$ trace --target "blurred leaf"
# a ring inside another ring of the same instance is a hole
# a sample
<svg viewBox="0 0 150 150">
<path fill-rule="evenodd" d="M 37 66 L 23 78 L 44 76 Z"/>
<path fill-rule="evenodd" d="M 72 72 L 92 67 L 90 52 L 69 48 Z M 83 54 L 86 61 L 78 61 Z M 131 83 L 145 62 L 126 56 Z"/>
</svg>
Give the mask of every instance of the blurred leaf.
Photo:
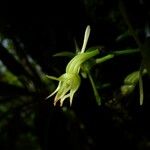
<svg viewBox="0 0 150 150">
<path fill-rule="evenodd" d="M 22 87 L 23 85 L 18 78 L 18 77 L 11 73 L 1 61 L 0 62 L 0 77 L 1 75 L 0 81 L 1 83 L 1 81 L 4 82 L 18 86 Z"/>
<path fill-rule="evenodd" d="M 8 97 L 15 96 L 20 96 L 24 95 L 25 96 L 29 95 L 33 95 L 34 92 L 29 91 L 24 88 L 18 86 L 12 85 L 14 84 L 9 84 L 4 82 L 0 82 L 0 96 L 4 96 Z"/>
<path fill-rule="evenodd" d="M 63 56 L 71 57 L 71 58 L 75 56 L 76 55 L 72 52 L 65 51 L 63 52 L 57 53 L 53 55 L 54 57 Z"/>
<path fill-rule="evenodd" d="M 0 43 L 0 58 L 2 61 L 12 73 L 18 76 L 23 75 L 27 76 L 27 77 L 31 78 L 31 73 L 30 73 L 27 71 L 25 69 L 13 56 L 13 55 L 10 54 L 6 49 L 7 48 L 4 48 Z"/>
</svg>

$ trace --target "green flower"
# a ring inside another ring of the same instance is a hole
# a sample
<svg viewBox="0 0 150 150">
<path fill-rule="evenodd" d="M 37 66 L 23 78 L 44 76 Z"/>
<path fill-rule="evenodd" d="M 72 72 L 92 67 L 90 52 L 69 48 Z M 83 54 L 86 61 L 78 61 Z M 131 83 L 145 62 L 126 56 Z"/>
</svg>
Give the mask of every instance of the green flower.
<svg viewBox="0 0 150 150">
<path fill-rule="evenodd" d="M 72 103 L 73 97 L 75 93 L 78 89 L 80 85 L 81 80 L 79 74 L 79 73 L 81 66 L 84 62 L 98 54 L 99 54 L 99 50 L 97 49 L 89 52 L 85 52 L 85 50 L 90 33 L 90 26 L 87 26 L 84 37 L 83 45 L 81 50 L 75 57 L 71 59 L 66 68 L 66 72 L 58 78 L 56 77 L 50 76 L 46 76 L 49 77 L 51 79 L 59 81 L 59 82 L 58 86 L 54 92 L 47 97 L 47 99 L 55 94 L 56 94 L 55 98 L 54 99 L 54 104 L 55 106 L 57 102 L 60 101 L 60 106 L 62 106 L 65 99 L 70 98 L 70 106 Z"/>
<path fill-rule="evenodd" d="M 140 105 L 144 104 L 143 103 L 144 96 L 143 85 L 142 76 L 145 74 L 147 74 L 147 69 L 141 68 L 144 66 L 142 66 L 139 71 L 135 71 L 128 75 L 127 76 L 124 80 L 124 85 L 121 86 L 121 91 L 122 95 L 127 95 L 133 92 L 137 84 L 139 83 L 139 89 L 140 99 L 139 97 L 140 101 Z"/>
<path fill-rule="evenodd" d="M 59 82 L 58 86 L 54 92 L 50 94 L 47 98 L 48 98 L 54 95 L 55 93 L 56 95 L 54 101 L 54 105 L 56 105 L 57 101 L 61 100 L 60 101 L 60 106 L 62 106 L 65 99 L 70 97 L 70 104 L 71 106 L 74 94 L 78 89 L 80 85 L 80 76 L 78 74 L 66 73 L 62 75 L 59 78 L 55 78 L 55 80 L 58 80 Z M 52 79 L 53 78 L 54 80 L 54 78 L 51 76 L 47 76 Z"/>
<path fill-rule="evenodd" d="M 121 92 L 123 95 L 127 95 L 133 92 L 140 79 L 140 76 L 141 76 L 147 73 L 147 71 L 148 70 L 144 69 L 141 71 L 141 75 L 140 75 L 140 71 L 135 71 L 126 76 L 126 78 L 124 80 L 124 85 L 121 86 Z"/>
</svg>

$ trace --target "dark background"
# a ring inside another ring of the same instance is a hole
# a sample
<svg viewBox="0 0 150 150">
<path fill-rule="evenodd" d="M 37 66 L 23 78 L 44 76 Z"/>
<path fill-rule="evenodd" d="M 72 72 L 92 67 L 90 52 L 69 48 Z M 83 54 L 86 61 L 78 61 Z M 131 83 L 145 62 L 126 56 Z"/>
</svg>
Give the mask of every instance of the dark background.
<svg viewBox="0 0 150 150">
<path fill-rule="evenodd" d="M 137 48 L 138 46 L 131 35 L 124 36 L 124 33 L 128 32 L 128 27 L 118 7 L 118 1 L 100 0 L 67 0 L 63 1 L 38 1 L 34 2 L 22 1 L 16 3 L 13 1 L 6 1 L 1 4 L 0 17 L 0 32 L 2 40 L 11 39 L 15 46 L 15 51 L 20 59 L 17 62 L 13 54 L 9 53 L 3 45 L 1 39 L 0 52 L 0 59 L 10 72 L 15 75 L 23 85 L 18 87 L 16 82 L 10 83 L 13 78 L 5 78 L 6 72 L 0 74 L 0 149 L 5 150 L 17 150 L 21 149 L 36 150 L 60 149 L 71 150 L 116 149 L 136 149 L 141 150 L 150 148 L 149 115 L 149 77 L 144 77 L 144 85 L 145 97 L 143 107 L 139 106 L 139 99 L 138 86 L 132 94 L 124 97 L 121 95 L 119 90 L 126 75 L 139 68 L 141 61 L 141 55 L 139 54 L 118 57 L 99 66 L 93 69 L 92 73 L 98 86 L 104 83 L 110 83 L 111 86 L 105 89 L 98 89 L 103 99 L 102 106 L 97 106 L 91 86 L 87 79 L 82 79 L 81 86 L 74 98 L 71 108 L 66 100 L 63 108 L 53 106 L 53 97 L 49 100 L 45 101 L 45 97 L 58 85 L 54 82 L 44 78 L 45 74 L 58 76 L 64 73 L 66 64 L 71 58 L 63 57 L 52 57 L 54 53 L 65 51 L 75 52 L 75 47 L 74 40 L 76 40 L 79 46 L 82 47 L 84 32 L 87 25 L 91 25 L 91 35 L 87 47 L 98 46 L 104 46 L 104 52 L 101 56 L 115 50 L 123 50 L 129 48 Z M 145 27 L 149 22 L 149 6 L 147 1 L 134 0 L 124 3 L 133 28 L 138 32 L 139 38 L 143 44 L 146 38 L 145 33 Z M 41 67 L 42 77 L 38 72 L 34 64 L 28 61 L 28 55 Z M 115 40 L 120 36 L 124 37 L 119 41 Z"/>
</svg>

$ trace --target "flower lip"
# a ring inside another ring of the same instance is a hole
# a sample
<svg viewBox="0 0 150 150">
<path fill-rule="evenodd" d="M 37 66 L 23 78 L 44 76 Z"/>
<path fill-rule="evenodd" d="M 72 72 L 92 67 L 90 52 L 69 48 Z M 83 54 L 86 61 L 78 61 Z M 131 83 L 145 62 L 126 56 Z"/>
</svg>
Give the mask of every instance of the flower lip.
<svg viewBox="0 0 150 150">
<path fill-rule="evenodd" d="M 58 86 L 55 91 L 48 96 L 47 99 L 54 95 L 56 93 L 57 93 L 54 99 L 54 105 L 56 105 L 56 104 L 60 99 L 60 106 L 62 106 L 65 99 L 70 97 L 70 106 L 72 103 L 72 101 L 74 94 L 78 89 L 80 85 L 80 76 L 78 74 L 74 74 L 66 73 L 64 74 L 58 78 L 59 82 Z"/>
</svg>

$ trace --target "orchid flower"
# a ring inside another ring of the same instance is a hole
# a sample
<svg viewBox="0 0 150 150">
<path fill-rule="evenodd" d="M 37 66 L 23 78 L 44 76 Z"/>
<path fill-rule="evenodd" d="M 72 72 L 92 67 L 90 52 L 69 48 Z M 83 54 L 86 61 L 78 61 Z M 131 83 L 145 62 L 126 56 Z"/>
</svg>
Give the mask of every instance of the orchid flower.
<svg viewBox="0 0 150 150">
<path fill-rule="evenodd" d="M 124 85 L 121 86 L 121 91 L 122 95 L 127 95 L 133 92 L 138 82 L 139 82 L 139 86 L 140 100 L 140 105 L 144 104 L 143 103 L 144 95 L 143 89 L 143 85 L 142 76 L 146 74 L 147 74 L 147 70 L 142 68 L 141 67 L 139 71 L 135 71 L 128 75 L 127 76 L 124 80 Z"/>
<path fill-rule="evenodd" d="M 60 102 L 60 106 L 62 106 L 65 99 L 70 98 L 70 105 L 72 105 L 72 103 L 73 97 L 75 93 L 78 89 L 80 85 L 81 81 L 79 74 L 81 66 L 84 62 L 100 53 L 98 49 L 89 52 L 85 52 L 86 46 L 89 38 L 90 32 L 90 26 L 88 25 L 85 31 L 84 39 L 83 44 L 83 45 L 80 52 L 72 58 L 66 67 L 66 72 L 64 74 L 57 78 L 58 77 L 49 76 L 47 75 L 48 78 L 59 81 L 59 82 L 58 86 L 54 92 L 49 95 L 46 99 L 47 99 L 56 94 L 54 100 L 54 107 L 59 100 Z"/>
</svg>

